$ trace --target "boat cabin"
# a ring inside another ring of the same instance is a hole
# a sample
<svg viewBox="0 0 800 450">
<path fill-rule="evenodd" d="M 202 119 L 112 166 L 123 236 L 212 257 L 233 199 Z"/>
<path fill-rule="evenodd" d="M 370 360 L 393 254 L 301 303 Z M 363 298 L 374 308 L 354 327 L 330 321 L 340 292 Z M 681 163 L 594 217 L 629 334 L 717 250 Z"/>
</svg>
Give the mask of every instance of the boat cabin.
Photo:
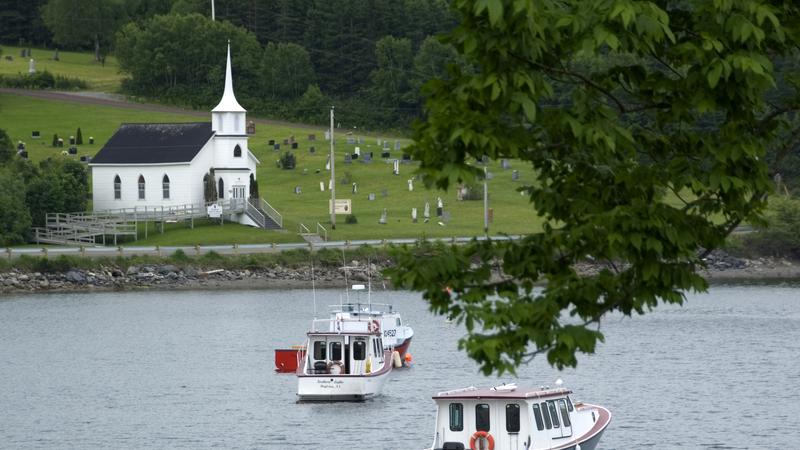
<svg viewBox="0 0 800 450">
<path fill-rule="evenodd" d="M 522 450 L 545 449 L 574 449 L 578 443 L 584 449 L 591 448 L 591 440 L 586 440 L 587 434 L 598 439 L 608 420 L 603 424 L 598 423 L 601 418 L 601 411 L 590 408 L 579 408 L 570 397 L 571 391 L 563 388 L 518 390 L 515 385 L 506 385 L 488 389 L 478 389 L 474 387 L 438 393 L 433 398 L 437 405 L 437 416 L 433 450 Z"/>
<path fill-rule="evenodd" d="M 316 329 L 307 333 L 308 338 L 305 362 L 300 368 L 304 374 L 321 375 L 325 374 L 336 375 L 361 375 L 368 374 L 383 366 L 386 357 L 381 336 L 374 321 L 334 320 L 325 319 L 314 321 Z M 321 330 L 316 325 L 322 325 Z"/>
</svg>

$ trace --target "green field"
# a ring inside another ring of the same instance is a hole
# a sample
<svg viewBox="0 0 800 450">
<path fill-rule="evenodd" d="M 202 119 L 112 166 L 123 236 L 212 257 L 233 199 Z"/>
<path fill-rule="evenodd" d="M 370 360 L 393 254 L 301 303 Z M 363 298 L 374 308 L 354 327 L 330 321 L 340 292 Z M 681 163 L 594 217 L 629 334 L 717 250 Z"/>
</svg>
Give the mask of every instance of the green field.
<svg viewBox="0 0 800 450">
<path fill-rule="evenodd" d="M 54 50 L 49 49 L 31 48 L 32 56 L 35 61 L 36 71 L 42 71 L 46 70 L 55 75 L 62 75 L 73 78 L 79 78 L 87 82 L 91 91 L 110 92 L 118 92 L 123 77 L 119 72 L 119 67 L 115 56 L 107 56 L 106 60 L 104 65 L 95 61 L 91 53 L 83 53 L 59 51 L 59 61 L 53 61 Z M 0 74 L 15 75 L 21 73 L 28 73 L 29 58 L 20 56 L 21 47 L 3 45 L 0 60 Z M 12 60 L 7 60 L 5 56 L 10 56 Z"/>
<path fill-rule="evenodd" d="M 370 165 L 356 161 L 349 165 L 344 163 L 344 153 L 353 153 L 355 145 L 347 144 L 344 132 L 336 132 L 336 149 L 337 199 L 351 199 L 358 224 L 345 224 L 345 216 L 338 216 L 336 230 L 331 229 L 328 208 L 330 193 L 327 188 L 329 173 L 324 169 L 330 145 L 324 138 L 324 130 L 302 126 L 259 124 L 248 145 L 261 163 L 257 172 L 261 195 L 284 216 L 285 232 L 269 232 L 231 224 L 200 226 L 190 229 L 176 225 L 163 235 L 150 234 L 148 240 L 141 240 L 135 245 L 178 245 L 230 243 L 283 242 L 299 239 L 296 234 L 301 223 L 314 231 L 318 222 L 327 228 L 331 240 L 434 236 L 467 236 L 483 234 L 483 201 L 457 201 L 455 189 L 448 192 L 427 191 L 419 182 L 414 182 L 414 191 L 409 193 L 407 180 L 413 177 L 416 164 L 401 164 L 399 177 L 392 174 L 392 163 L 381 159 L 376 136 L 362 136 L 361 153 L 373 151 L 375 159 Z M 90 135 L 96 139 L 94 145 L 80 145 L 78 155 L 94 155 L 123 122 L 171 122 L 210 121 L 210 112 L 207 118 L 38 99 L 18 95 L 0 94 L 0 128 L 5 128 L 14 142 L 21 140 L 26 142 L 31 160 L 36 161 L 52 156 L 62 157 L 62 150 L 50 147 L 53 133 L 66 138 L 80 126 L 86 143 Z M 529 232 L 541 223 L 524 197 L 515 190 L 533 177 L 531 170 L 515 160 L 511 167 L 520 171 L 520 182 L 511 182 L 511 170 L 502 170 L 497 162 L 489 166 L 495 177 L 489 182 L 490 206 L 495 214 L 490 228 L 491 233 L 521 234 Z M 300 146 L 294 152 L 297 158 L 297 169 L 281 170 L 275 164 L 283 150 L 277 152 L 267 145 L 269 138 L 280 142 L 294 135 Z M 435 216 L 436 199 L 440 196 L 451 219 L 442 226 Z M 428 224 L 421 221 L 425 201 L 430 202 L 432 219 Z M 388 223 L 381 226 L 378 222 L 384 207 L 388 213 Z M 414 206 L 418 209 L 419 223 L 412 223 L 411 210 Z M 391 158 L 402 158 L 402 151 L 395 151 L 391 138 Z M 40 130 L 42 139 L 30 139 L 30 130 Z M 316 134 L 318 140 L 313 143 L 308 140 L 309 134 Z M 358 193 L 353 195 L 351 182 L 357 183 Z M 367 200 L 370 193 L 375 193 L 375 201 Z M 320 191 L 320 181 L 325 183 L 325 192 Z M 317 147 L 314 155 L 309 151 L 311 145 Z M 347 184 L 340 184 L 344 177 L 351 179 Z M 297 185 L 302 194 L 294 194 Z"/>
</svg>

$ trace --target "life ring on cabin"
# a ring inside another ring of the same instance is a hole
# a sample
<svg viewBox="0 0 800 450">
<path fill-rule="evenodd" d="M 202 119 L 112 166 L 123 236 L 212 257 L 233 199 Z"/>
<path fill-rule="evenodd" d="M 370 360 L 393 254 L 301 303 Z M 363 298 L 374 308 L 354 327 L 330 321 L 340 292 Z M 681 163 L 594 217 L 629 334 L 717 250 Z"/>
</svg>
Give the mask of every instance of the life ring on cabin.
<svg viewBox="0 0 800 450">
<path fill-rule="evenodd" d="M 377 320 L 373 320 L 369 322 L 368 327 L 369 332 L 372 333 L 378 332 L 380 329 L 380 324 Z"/>
<path fill-rule="evenodd" d="M 476 445 L 479 439 L 485 439 L 488 444 L 488 450 L 494 450 L 495 444 L 494 439 L 492 435 L 485 431 L 476 431 L 472 436 L 470 440 L 470 450 L 483 450 L 483 446 L 479 449 Z"/>
</svg>

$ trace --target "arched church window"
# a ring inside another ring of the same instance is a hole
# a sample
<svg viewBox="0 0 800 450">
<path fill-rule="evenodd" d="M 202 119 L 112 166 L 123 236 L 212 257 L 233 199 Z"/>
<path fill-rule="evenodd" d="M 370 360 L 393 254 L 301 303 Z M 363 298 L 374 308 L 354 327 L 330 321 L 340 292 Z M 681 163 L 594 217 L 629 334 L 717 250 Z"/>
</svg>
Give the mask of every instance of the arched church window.
<svg viewBox="0 0 800 450">
<path fill-rule="evenodd" d="M 234 149 L 233 157 L 241 157 L 242 155 L 242 151 L 241 147 L 237 144 Z"/>
<path fill-rule="evenodd" d="M 145 199 L 145 180 L 143 176 L 144 175 L 140 175 L 138 179 L 138 197 L 141 201 Z"/>
<path fill-rule="evenodd" d="M 116 175 L 114 179 L 113 187 L 114 189 L 114 199 L 121 199 L 121 180 L 119 176 L 120 175 Z"/>
<path fill-rule="evenodd" d="M 224 182 L 222 178 L 219 178 L 218 185 L 218 198 L 222 199 L 223 197 L 224 199 Z"/>
<path fill-rule="evenodd" d="M 162 183 L 162 191 L 163 199 L 169 199 L 170 197 L 170 182 L 169 178 L 166 174 L 163 176 Z"/>
</svg>

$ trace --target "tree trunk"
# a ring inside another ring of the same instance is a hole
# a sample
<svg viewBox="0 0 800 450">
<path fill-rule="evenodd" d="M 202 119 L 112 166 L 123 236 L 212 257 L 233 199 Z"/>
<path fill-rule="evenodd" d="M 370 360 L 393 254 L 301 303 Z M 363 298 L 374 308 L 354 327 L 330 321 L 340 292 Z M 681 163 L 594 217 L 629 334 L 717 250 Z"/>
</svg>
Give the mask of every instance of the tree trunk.
<svg viewBox="0 0 800 450">
<path fill-rule="evenodd" d="M 94 54 L 95 52 L 95 58 L 96 62 L 100 62 L 100 48 L 99 33 L 95 33 L 95 49 Z"/>
</svg>

